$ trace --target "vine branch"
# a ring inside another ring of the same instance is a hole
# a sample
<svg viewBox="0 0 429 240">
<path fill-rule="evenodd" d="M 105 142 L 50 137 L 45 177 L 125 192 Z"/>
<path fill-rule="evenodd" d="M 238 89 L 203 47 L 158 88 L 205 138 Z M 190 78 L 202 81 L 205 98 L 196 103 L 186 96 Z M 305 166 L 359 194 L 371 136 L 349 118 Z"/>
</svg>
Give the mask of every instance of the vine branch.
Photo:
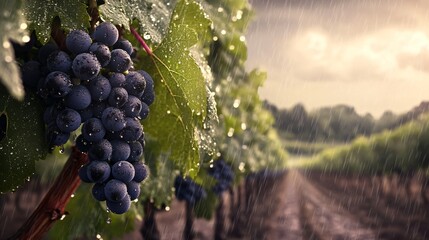
<svg viewBox="0 0 429 240">
<path fill-rule="evenodd" d="M 140 44 L 144 49 L 149 56 L 153 56 L 153 54 L 149 46 L 148 46 L 144 40 L 139 34 L 133 27 L 130 27 L 131 32 Z"/>
<path fill-rule="evenodd" d="M 65 210 L 65 207 L 69 201 L 72 195 L 81 183 L 78 172 L 80 167 L 89 161 L 86 154 L 82 153 L 75 147 L 73 146 L 71 154 L 58 177 L 56 179 L 54 183 L 37 208 L 17 232 L 8 239 L 41 239 L 57 220 L 61 220 L 68 214 Z"/>
</svg>

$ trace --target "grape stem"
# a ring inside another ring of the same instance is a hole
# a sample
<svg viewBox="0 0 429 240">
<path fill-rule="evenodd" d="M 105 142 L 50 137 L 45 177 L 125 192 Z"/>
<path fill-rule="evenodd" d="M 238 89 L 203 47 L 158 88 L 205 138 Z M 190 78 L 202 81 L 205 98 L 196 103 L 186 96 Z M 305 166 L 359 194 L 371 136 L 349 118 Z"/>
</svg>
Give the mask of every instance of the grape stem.
<svg viewBox="0 0 429 240">
<path fill-rule="evenodd" d="M 56 179 L 54 183 L 37 208 L 33 213 L 15 234 L 8 239 L 41 239 L 57 220 L 62 220 L 68 213 L 64 210 L 71 197 L 81 183 L 78 173 L 80 167 L 89 161 L 86 154 L 82 153 L 74 146 L 70 155 L 61 172 Z"/>
<path fill-rule="evenodd" d="M 130 27 L 131 32 L 140 44 L 144 49 L 149 56 L 152 56 L 153 54 L 151 50 L 144 40 L 139 34 L 133 27 Z"/>
</svg>

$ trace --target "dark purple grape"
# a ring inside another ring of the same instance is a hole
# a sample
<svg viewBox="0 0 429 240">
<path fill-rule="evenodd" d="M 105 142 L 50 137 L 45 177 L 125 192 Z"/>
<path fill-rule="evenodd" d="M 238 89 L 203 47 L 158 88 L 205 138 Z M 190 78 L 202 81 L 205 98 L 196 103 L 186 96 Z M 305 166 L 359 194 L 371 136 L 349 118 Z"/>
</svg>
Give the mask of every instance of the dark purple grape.
<svg viewBox="0 0 429 240">
<path fill-rule="evenodd" d="M 148 105 L 150 105 L 154 102 L 155 98 L 154 87 L 154 82 L 151 76 L 146 72 L 142 70 L 138 70 L 137 72 L 141 74 L 144 78 L 146 82 L 146 87 L 144 92 L 141 98 L 142 102 L 144 102 Z"/>
<path fill-rule="evenodd" d="M 88 169 L 88 164 L 86 164 L 82 166 L 79 170 L 79 176 L 82 181 L 87 183 L 91 183 L 92 182 L 88 177 L 88 172 L 87 167 Z"/>
<path fill-rule="evenodd" d="M 94 32 L 93 35 L 94 39 L 96 42 L 100 42 L 108 46 L 113 46 L 117 41 L 119 37 L 119 33 L 116 27 L 111 23 L 107 22 L 103 22 L 98 26 L 96 27 Z"/>
<path fill-rule="evenodd" d="M 89 160 L 94 161 L 106 161 L 110 160 L 112 152 L 112 147 L 109 141 L 105 139 L 100 140 L 102 141 L 93 144 L 88 151 L 88 154 Z"/>
<path fill-rule="evenodd" d="M 153 90 L 151 91 L 148 89 L 146 89 L 141 98 L 141 101 L 147 104 L 147 105 L 151 105 L 155 100 L 155 94 Z"/>
<path fill-rule="evenodd" d="M 88 178 L 91 182 L 97 183 L 101 183 L 105 181 L 109 178 L 110 174 L 111 171 L 110 166 L 107 162 L 103 161 L 92 161 L 88 164 L 87 168 L 87 172 Z"/>
<path fill-rule="evenodd" d="M 96 118 L 91 118 L 84 123 L 82 127 L 82 134 L 85 139 L 90 142 L 97 142 L 101 141 L 104 137 L 106 133 L 106 132 L 102 123 L 100 119 Z"/>
<path fill-rule="evenodd" d="M 78 54 L 83 53 L 88 51 L 90 47 L 92 42 L 91 38 L 88 33 L 85 32 L 81 30 L 73 30 L 67 35 L 66 40 L 66 45 L 68 50 L 77 55 Z"/>
<path fill-rule="evenodd" d="M 70 137 L 70 133 L 66 132 L 63 132 L 56 127 L 49 127 L 47 130 L 47 141 L 49 146 L 59 146 L 63 145 L 67 142 Z"/>
<path fill-rule="evenodd" d="M 121 181 L 125 183 L 129 182 L 133 179 L 135 175 L 135 171 L 133 166 L 130 162 L 124 161 L 119 161 L 114 164 L 111 169 L 112 170 L 111 173 L 113 177 L 114 178 Z"/>
<path fill-rule="evenodd" d="M 98 118 L 102 118 L 103 111 L 108 107 L 106 106 L 108 106 L 106 102 L 93 102 L 90 107 L 92 108 L 93 116 L 94 117 Z"/>
<path fill-rule="evenodd" d="M 120 87 L 124 87 L 125 85 L 125 75 L 121 73 L 115 73 L 110 76 L 109 80 L 112 87 L 113 88 Z"/>
<path fill-rule="evenodd" d="M 144 132 L 143 132 L 142 136 L 137 140 L 142 146 L 143 150 L 145 146 L 145 143 Z"/>
<path fill-rule="evenodd" d="M 99 75 L 90 81 L 89 86 L 90 87 L 88 87 L 91 94 L 93 100 L 96 101 L 102 101 L 107 99 L 108 98 L 111 91 L 111 87 L 110 83 L 108 79 L 101 75 Z"/>
<path fill-rule="evenodd" d="M 45 109 L 43 119 L 44 119 L 44 123 L 49 125 L 50 123 L 55 122 L 59 112 L 60 112 L 65 109 L 64 108 L 57 104 L 56 104 L 49 106 Z"/>
<path fill-rule="evenodd" d="M 91 107 L 87 107 L 87 108 L 78 111 L 81 116 L 81 120 L 82 122 L 86 122 L 88 120 L 93 117 L 93 109 Z"/>
<path fill-rule="evenodd" d="M 72 61 L 67 53 L 66 53 L 62 51 L 54 51 L 54 52 L 50 54 L 47 60 L 47 67 L 50 72 L 59 71 L 66 73 L 69 73 L 71 69 Z"/>
<path fill-rule="evenodd" d="M 115 179 L 110 179 L 105 185 L 105 194 L 108 201 L 117 202 L 118 202 L 125 198 L 124 197 L 128 195 L 127 193 L 127 189 L 126 184 L 120 181 Z"/>
<path fill-rule="evenodd" d="M 122 130 L 125 126 L 126 124 L 125 117 L 122 111 L 116 108 L 111 107 L 107 107 L 103 112 L 102 117 L 102 122 L 107 131 L 118 131 Z"/>
<path fill-rule="evenodd" d="M 88 152 L 88 151 L 92 144 L 84 138 L 82 134 L 80 135 L 76 138 L 76 147 L 77 147 L 79 151 L 84 152 Z"/>
<path fill-rule="evenodd" d="M 122 73 L 130 69 L 131 65 L 132 65 L 132 61 L 128 53 L 121 49 L 115 49 L 111 51 L 111 59 L 109 63 L 108 68 L 114 72 Z"/>
<path fill-rule="evenodd" d="M 92 44 L 89 49 L 89 52 L 95 54 L 95 55 L 100 63 L 100 64 L 102 67 L 106 67 L 109 63 L 111 58 L 111 53 L 109 47 L 101 43 L 96 42 Z"/>
<path fill-rule="evenodd" d="M 140 161 L 141 156 L 142 158 L 143 152 L 143 148 L 141 144 L 137 141 L 133 142 L 131 142 L 129 143 L 131 152 L 129 157 L 127 160 L 127 161 L 132 163 Z"/>
<path fill-rule="evenodd" d="M 138 98 L 134 96 L 129 96 L 127 101 L 122 108 L 124 112 L 126 117 L 137 117 L 139 116 L 142 109 L 142 103 L 139 98 Z"/>
<path fill-rule="evenodd" d="M 110 211 L 116 214 L 122 214 L 128 211 L 131 205 L 131 200 L 129 195 L 127 193 L 126 195 L 123 199 L 118 202 L 112 201 L 107 200 L 106 203 L 107 206 Z"/>
<path fill-rule="evenodd" d="M 135 162 L 131 163 L 133 164 L 135 171 L 135 175 L 133 179 L 133 181 L 137 182 L 141 182 L 145 180 L 146 179 L 148 175 L 147 168 L 143 163 L 139 162 Z"/>
<path fill-rule="evenodd" d="M 129 181 L 131 182 L 126 183 L 127 187 L 127 191 L 129 195 L 131 200 L 133 200 L 137 199 L 140 194 L 140 183 L 133 181 Z"/>
<path fill-rule="evenodd" d="M 130 41 L 123 39 L 121 39 L 117 41 L 113 46 L 114 49 L 121 49 L 125 51 L 131 56 L 133 52 L 133 47 Z"/>
<path fill-rule="evenodd" d="M 141 136 L 143 132 L 143 130 L 142 126 L 139 121 L 135 118 L 126 118 L 125 121 L 126 121 L 126 125 L 121 131 L 121 135 L 125 141 L 137 141 Z"/>
<path fill-rule="evenodd" d="M 108 98 L 108 101 L 110 105 L 117 108 L 121 108 L 128 100 L 128 92 L 123 88 L 117 87 L 119 88 L 113 88 Z"/>
<path fill-rule="evenodd" d="M 47 61 L 48 58 L 50 54 L 58 50 L 58 48 L 56 44 L 52 43 L 47 43 L 39 49 L 38 54 L 38 58 L 39 62 L 43 65 L 46 65 Z"/>
<path fill-rule="evenodd" d="M 77 55 L 73 61 L 72 67 L 73 71 L 76 76 L 77 77 L 82 80 L 88 80 L 92 79 L 98 75 L 100 71 L 101 67 L 101 66 L 94 54 L 86 53 L 82 53 L 78 55 Z"/>
<path fill-rule="evenodd" d="M 131 150 L 129 144 L 124 141 L 115 139 L 116 140 L 111 140 L 112 150 L 111 162 L 115 162 L 124 161 L 128 159 L 130 155 Z"/>
<path fill-rule="evenodd" d="M 95 183 L 92 189 L 92 194 L 95 199 L 99 201 L 105 201 L 106 199 L 105 193 L 104 190 L 105 184 L 101 183 Z"/>
<path fill-rule="evenodd" d="M 58 127 L 62 132 L 69 133 L 78 129 L 81 123 L 81 119 L 80 114 L 76 111 L 72 109 L 68 108 L 64 109 L 66 110 L 61 111 L 58 115 L 56 119 L 56 123 Z"/>
<path fill-rule="evenodd" d="M 91 96 L 90 92 L 85 86 L 81 85 L 77 85 L 73 86 L 71 91 L 65 98 L 65 105 L 70 108 L 77 110 L 82 110 L 88 107 L 91 103 Z"/>
<path fill-rule="evenodd" d="M 49 95 L 55 98 L 61 98 L 67 95 L 72 89 L 72 84 L 70 78 L 67 74 L 64 73 L 59 71 L 55 71 L 47 75 L 47 76 L 44 82 L 44 87 Z"/>
<path fill-rule="evenodd" d="M 139 117 L 142 119 L 146 119 L 148 116 L 150 111 L 149 107 L 146 103 L 142 102 L 141 105 L 141 110 L 139 114 Z"/>
<path fill-rule="evenodd" d="M 40 63 L 32 60 L 27 62 L 22 65 L 21 70 L 23 84 L 27 87 L 34 89 L 36 89 L 39 80 L 41 76 L 40 65 Z"/>
<path fill-rule="evenodd" d="M 142 96 L 144 91 L 146 87 L 146 82 L 144 78 L 140 73 L 132 71 L 127 75 L 126 76 L 126 82 L 124 87 L 127 91 L 129 95 L 131 95 L 135 96 L 139 98 Z"/>
</svg>

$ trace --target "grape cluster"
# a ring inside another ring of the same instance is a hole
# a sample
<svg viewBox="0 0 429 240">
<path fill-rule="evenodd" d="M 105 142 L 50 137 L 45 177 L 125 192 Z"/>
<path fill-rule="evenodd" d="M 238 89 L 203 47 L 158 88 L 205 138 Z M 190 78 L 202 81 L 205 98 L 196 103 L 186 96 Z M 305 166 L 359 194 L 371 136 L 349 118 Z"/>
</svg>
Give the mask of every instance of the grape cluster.
<svg viewBox="0 0 429 240">
<path fill-rule="evenodd" d="M 223 159 L 218 159 L 220 160 L 215 161 L 213 167 L 208 169 L 208 174 L 214 178 L 217 182 L 216 183 L 213 187 L 213 192 L 219 195 L 230 187 L 234 179 L 234 173 L 232 169 Z"/>
<path fill-rule="evenodd" d="M 181 176 L 177 176 L 174 183 L 175 193 L 176 198 L 181 201 L 184 200 L 192 205 L 193 205 L 197 202 L 206 197 L 206 193 L 204 189 L 199 185 L 193 181 L 188 177 L 184 178 Z"/>
<path fill-rule="evenodd" d="M 106 200 L 108 208 L 113 212 L 119 214 L 126 212 L 130 206 L 130 202 L 138 197 L 140 193 L 140 183 L 147 177 L 147 168 L 140 160 L 143 154 L 144 140 L 143 128 L 139 119 L 145 119 L 149 113 L 149 106 L 155 99 L 152 77 L 143 70 L 134 71 L 131 57 L 134 51 L 130 42 L 119 38 L 119 32 L 113 24 L 107 22 L 103 22 L 95 28 L 92 37 L 83 30 L 74 30 L 69 33 L 65 40 L 66 49 L 60 50 L 55 44 L 49 43 L 41 47 L 38 51 L 38 61 L 30 60 L 21 66 L 23 81 L 26 87 L 35 89 L 48 105 L 43 116 L 47 127 L 46 135 L 50 146 L 61 146 L 67 142 L 71 133 L 81 126 L 81 133 L 76 139 L 76 145 L 79 150 L 88 154 L 89 162 L 80 169 L 79 174 L 82 181 L 91 183 L 95 183 L 92 190 L 94 198 L 100 201 Z"/>
</svg>

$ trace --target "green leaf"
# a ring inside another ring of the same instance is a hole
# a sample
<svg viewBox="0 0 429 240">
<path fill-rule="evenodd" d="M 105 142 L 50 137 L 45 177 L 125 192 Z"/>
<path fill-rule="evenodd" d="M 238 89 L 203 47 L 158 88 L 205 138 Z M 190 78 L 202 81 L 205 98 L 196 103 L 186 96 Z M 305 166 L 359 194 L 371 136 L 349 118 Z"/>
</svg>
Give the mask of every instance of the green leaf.
<svg viewBox="0 0 429 240">
<path fill-rule="evenodd" d="M 50 39 L 51 29 L 53 18 L 58 16 L 61 21 L 61 27 L 66 30 L 79 29 L 84 29 L 89 28 L 89 24 L 90 18 L 87 12 L 86 0 L 68 1 L 70 0 L 25 0 L 24 13 L 27 19 L 30 23 L 31 30 L 35 30 L 39 41 L 43 44 L 47 43 Z"/>
<path fill-rule="evenodd" d="M 5 115 L 7 119 L 6 128 L 6 136 L 0 142 L 0 160 L 1 164 L 0 173 L 0 192 L 5 192 L 15 189 L 33 174 L 35 170 L 35 161 L 44 158 L 47 152 L 46 142 L 44 138 L 44 126 L 42 117 L 43 113 L 40 101 L 32 94 L 27 94 L 23 102 L 17 101 L 7 94 L 4 89 L 0 89 L 0 115 Z"/>
<path fill-rule="evenodd" d="M 123 27 L 129 31 L 129 26 L 134 19 L 138 20 L 140 29 L 138 30 L 143 33 L 145 40 L 150 40 L 154 43 L 159 43 L 166 34 L 166 30 L 168 27 L 171 11 L 171 1 L 165 1 L 149 0 L 145 1 L 135 0 L 106 0 L 104 4 L 99 7 L 102 19 Z"/>
<path fill-rule="evenodd" d="M 169 153 L 169 157 L 180 167 L 184 174 L 189 174 L 195 177 L 199 160 L 199 148 L 195 131 L 197 127 L 201 127 L 207 111 L 207 99 L 206 84 L 200 68 L 190 54 L 190 48 L 198 43 L 198 36 L 195 30 L 188 26 L 197 26 L 200 30 L 200 25 L 194 23 L 197 22 L 208 28 L 210 21 L 202 14 L 195 14 L 196 18 L 185 18 L 189 20 L 177 22 L 173 19 L 169 28 L 168 34 L 161 44 L 154 52 L 154 57 L 144 65 L 148 72 L 152 74 L 155 84 L 156 99 L 154 104 L 151 108 L 151 113 L 144 125 L 147 133 L 158 142 L 159 152 L 164 152 Z M 177 16 L 178 19 L 182 19 L 181 14 L 187 14 L 196 10 L 202 11 L 200 5 L 194 2 L 180 1 L 176 6 L 173 16 Z"/>
<path fill-rule="evenodd" d="M 0 1 L 0 7 L 1 11 L 0 18 L 0 81 L 7 89 L 11 95 L 17 99 L 22 100 L 24 96 L 24 90 L 21 79 L 19 69 L 16 63 L 12 46 L 10 39 L 21 44 L 29 40 L 28 34 L 26 30 L 27 26 L 24 16 L 22 14 L 22 0 L 16 0 L 14 1 Z"/>
</svg>

